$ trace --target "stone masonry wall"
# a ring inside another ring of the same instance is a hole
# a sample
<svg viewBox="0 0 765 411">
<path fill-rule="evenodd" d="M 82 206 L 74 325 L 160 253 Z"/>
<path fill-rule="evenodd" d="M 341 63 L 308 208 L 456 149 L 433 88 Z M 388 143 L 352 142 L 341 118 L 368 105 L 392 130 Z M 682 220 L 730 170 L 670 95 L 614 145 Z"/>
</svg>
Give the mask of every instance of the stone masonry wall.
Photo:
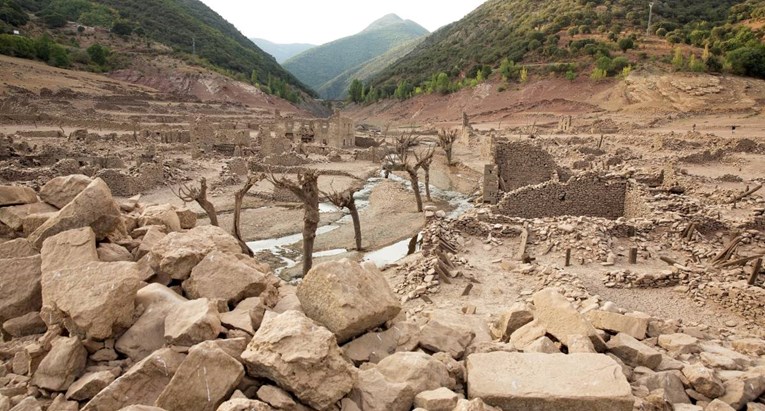
<svg viewBox="0 0 765 411">
<path fill-rule="evenodd" d="M 494 152 L 494 161 L 498 168 L 498 175 L 500 179 L 499 186 L 502 191 L 509 192 L 525 186 L 533 185 L 549 181 L 558 169 L 556 162 L 550 154 L 541 148 L 525 142 L 496 142 Z"/>
<path fill-rule="evenodd" d="M 509 216 L 527 218 L 538 218 L 567 215 L 600 217 L 612 219 L 616 219 L 623 216 L 625 211 L 625 201 L 628 185 L 626 180 L 616 179 L 604 179 L 594 174 L 585 174 L 571 179 L 568 183 L 563 183 L 550 181 L 539 185 L 525 187 L 506 194 L 502 198 L 497 206 L 497 212 Z"/>
</svg>

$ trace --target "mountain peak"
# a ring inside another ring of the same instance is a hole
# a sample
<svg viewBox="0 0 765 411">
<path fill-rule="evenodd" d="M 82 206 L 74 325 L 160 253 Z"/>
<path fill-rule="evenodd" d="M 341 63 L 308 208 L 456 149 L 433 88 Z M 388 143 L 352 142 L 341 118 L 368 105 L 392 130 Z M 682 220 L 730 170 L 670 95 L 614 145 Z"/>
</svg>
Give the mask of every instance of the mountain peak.
<svg viewBox="0 0 765 411">
<path fill-rule="evenodd" d="M 362 31 L 365 32 L 375 30 L 404 22 L 404 20 L 395 13 L 390 13 L 377 20 L 372 23 L 365 29 Z"/>
</svg>

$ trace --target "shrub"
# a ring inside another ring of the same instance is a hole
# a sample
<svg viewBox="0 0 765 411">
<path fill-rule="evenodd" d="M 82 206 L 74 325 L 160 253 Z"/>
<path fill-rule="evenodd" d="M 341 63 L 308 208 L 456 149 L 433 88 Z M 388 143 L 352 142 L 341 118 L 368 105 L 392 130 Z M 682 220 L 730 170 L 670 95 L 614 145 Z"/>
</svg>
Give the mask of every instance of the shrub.
<svg viewBox="0 0 765 411">
<path fill-rule="evenodd" d="M 102 66 L 106 64 L 107 58 L 109 52 L 107 48 L 97 43 L 96 43 L 87 48 L 87 53 L 92 61 L 96 64 Z"/>
<path fill-rule="evenodd" d="M 607 71 L 596 67 L 593 70 L 590 77 L 594 80 L 601 80 L 607 78 Z"/>
<path fill-rule="evenodd" d="M 64 27 L 67 23 L 66 17 L 60 14 L 56 13 L 50 13 L 52 14 L 47 14 L 43 16 L 43 21 L 46 26 L 50 28 L 57 28 Z"/>
<path fill-rule="evenodd" d="M 635 48 L 635 44 L 633 39 L 629 37 L 627 37 L 619 40 L 618 45 L 620 49 L 624 52 L 625 52 L 630 49 L 634 49 Z"/>
<path fill-rule="evenodd" d="M 114 23 L 111 30 L 114 33 L 121 36 L 128 36 L 132 34 L 133 30 L 133 25 L 126 21 L 122 20 Z"/>
<path fill-rule="evenodd" d="M 759 44 L 747 47 L 741 47 L 727 53 L 726 59 L 731 71 L 736 74 L 761 78 L 765 78 L 765 45 Z"/>
<path fill-rule="evenodd" d="M 570 81 L 574 81 L 577 77 L 576 71 L 570 70 L 568 71 L 567 71 L 565 75 L 566 79 Z"/>
<path fill-rule="evenodd" d="M 49 64 L 56 67 L 66 68 L 70 66 L 71 62 L 67 50 L 62 46 L 56 44 L 51 47 Z"/>
</svg>

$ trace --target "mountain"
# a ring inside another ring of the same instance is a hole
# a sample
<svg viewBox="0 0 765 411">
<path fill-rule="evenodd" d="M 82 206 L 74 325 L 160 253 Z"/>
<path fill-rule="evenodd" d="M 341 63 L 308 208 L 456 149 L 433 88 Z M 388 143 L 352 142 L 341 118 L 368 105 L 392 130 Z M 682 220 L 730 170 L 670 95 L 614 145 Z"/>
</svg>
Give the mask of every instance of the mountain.
<svg viewBox="0 0 765 411">
<path fill-rule="evenodd" d="M 86 26 L 100 26 L 121 37 L 138 39 L 143 37 L 165 45 L 184 59 L 230 75 L 244 81 L 253 80 L 253 71 L 259 84 L 278 85 L 280 89 L 295 88 L 313 96 L 314 92 L 280 66 L 275 59 L 256 46 L 232 25 L 199 0 L 3 0 L 1 4 L 15 3 L 30 12 L 36 14 L 49 30 L 61 29 L 57 36 L 66 35 L 67 20 Z"/>
<path fill-rule="evenodd" d="M 316 47 L 316 45 L 303 43 L 279 44 L 264 39 L 256 38 L 249 39 L 256 44 L 261 49 L 275 58 L 277 62 L 281 64 L 290 58 L 312 48 Z"/>
<path fill-rule="evenodd" d="M 467 77 L 473 78 L 479 70 L 485 75 L 509 62 L 518 62 L 548 65 L 573 62 L 578 71 L 595 65 L 612 75 L 608 62 L 621 56 L 629 63 L 640 63 L 640 59 L 671 60 L 673 51 L 679 46 L 687 63 L 690 52 L 686 47 L 694 47 L 697 63 L 706 44 L 711 60 L 704 62 L 709 71 L 719 71 L 728 64 L 736 74 L 757 75 L 759 62 L 765 63 L 765 48 L 762 44 L 761 24 L 751 22 L 765 17 L 765 2 L 761 0 L 668 0 L 652 2 L 652 23 L 647 36 L 649 13 L 648 1 L 640 0 L 489 0 L 461 20 L 441 28 L 429 36 L 410 53 L 385 69 L 371 81 L 371 85 L 389 97 L 401 82 L 424 87 L 441 73 L 452 82 Z M 630 55 L 624 52 L 634 47 L 639 50 Z M 563 73 L 575 66 L 564 65 Z"/>
<path fill-rule="evenodd" d="M 311 49 L 289 59 L 282 65 L 304 83 L 316 90 L 327 90 L 331 89 L 326 84 L 345 72 L 381 56 L 399 46 L 428 34 L 427 30 L 413 21 L 403 19 L 391 13 L 374 22 L 361 32 L 355 35 L 343 38 Z M 324 98 L 332 99 L 341 97 L 343 93 L 333 92 L 319 95 Z"/>
</svg>

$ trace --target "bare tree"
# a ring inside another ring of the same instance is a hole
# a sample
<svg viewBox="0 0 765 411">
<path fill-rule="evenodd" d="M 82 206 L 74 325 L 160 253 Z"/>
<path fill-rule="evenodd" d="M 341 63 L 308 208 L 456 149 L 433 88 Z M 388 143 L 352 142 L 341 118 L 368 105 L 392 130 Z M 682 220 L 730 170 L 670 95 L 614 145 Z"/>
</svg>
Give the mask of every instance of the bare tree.
<svg viewBox="0 0 765 411">
<path fill-rule="evenodd" d="M 207 199 L 207 185 L 206 180 L 203 176 L 200 180 L 200 187 L 190 187 L 185 184 L 178 188 L 178 192 L 173 193 L 185 203 L 190 203 L 195 201 L 206 213 L 210 221 L 211 225 L 219 226 L 217 215 L 214 205 Z"/>
<path fill-rule="evenodd" d="M 404 168 L 410 176 L 410 179 L 415 196 L 418 211 L 423 212 L 423 207 L 421 195 L 419 187 L 419 180 L 418 173 L 419 169 L 423 167 L 423 164 L 428 157 L 432 157 L 432 151 L 429 156 L 427 153 L 421 154 L 416 152 L 414 153 L 415 159 L 414 161 L 408 161 L 403 164 Z"/>
<path fill-rule="evenodd" d="M 243 187 L 235 193 L 235 201 L 234 218 L 232 231 L 234 236 L 238 241 L 243 252 L 248 255 L 253 256 L 252 250 L 248 247 L 242 237 L 240 227 L 242 203 L 245 196 L 254 185 L 266 177 L 262 174 L 257 174 L 259 175 L 249 177 Z"/>
<path fill-rule="evenodd" d="M 431 202 L 432 201 L 429 183 L 430 177 L 430 167 L 434 158 L 435 150 L 434 148 L 430 148 L 421 156 L 423 157 L 418 157 L 418 160 L 421 160 L 422 165 L 421 166 L 424 172 L 424 180 L 426 196 L 427 201 Z M 418 156 L 415 152 L 416 158 Z"/>
<path fill-rule="evenodd" d="M 362 235 L 359 214 L 355 202 L 354 194 L 358 191 L 358 187 L 352 187 L 339 193 L 335 191 L 329 193 L 321 192 L 332 204 L 341 209 L 346 207 L 349 211 L 353 220 L 356 248 L 357 252 L 362 250 Z"/>
<path fill-rule="evenodd" d="M 288 190 L 301 200 L 304 206 L 303 250 L 303 275 L 306 275 L 312 266 L 312 254 L 317 231 L 320 220 L 318 179 L 320 172 L 316 170 L 306 169 L 302 169 L 297 176 L 297 183 L 284 177 L 278 178 L 272 172 L 266 177 L 274 186 Z"/>
<path fill-rule="evenodd" d="M 396 138 L 395 147 L 396 151 L 402 164 L 405 164 L 407 161 L 408 152 L 409 148 L 417 144 L 418 140 L 418 136 L 416 136 L 412 133 L 407 134 L 403 134 Z"/>
<path fill-rule="evenodd" d="M 453 153 L 453 145 L 457 138 L 457 130 L 449 130 L 441 129 L 439 133 L 439 144 L 444 150 L 446 154 L 448 165 L 452 165 Z"/>
</svg>

